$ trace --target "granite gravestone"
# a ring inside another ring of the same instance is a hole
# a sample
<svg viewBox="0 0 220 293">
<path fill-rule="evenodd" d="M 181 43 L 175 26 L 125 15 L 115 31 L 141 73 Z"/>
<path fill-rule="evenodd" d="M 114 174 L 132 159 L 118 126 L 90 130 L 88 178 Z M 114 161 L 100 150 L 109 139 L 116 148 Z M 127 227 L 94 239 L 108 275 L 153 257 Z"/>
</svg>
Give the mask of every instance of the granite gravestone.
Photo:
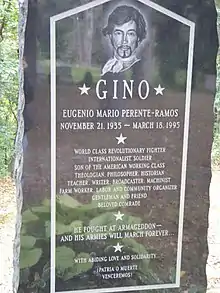
<svg viewBox="0 0 220 293">
<path fill-rule="evenodd" d="M 214 2 L 205 0 L 200 3 L 137 0 L 132 1 L 99 0 L 91 1 L 29 1 L 29 18 L 27 24 L 25 59 L 27 63 L 25 83 L 25 95 L 33 94 L 31 101 L 27 106 L 25 120 L 29 121 L 24 159 L 23 186 L 24 201 L 23 220 L 21 235 L 21 269 L 20 292 L 66 292 L 156 292 L 205 292 L 207 285 L 206 277 L 208 212 L 209 205 L 210 161 L 213 121 L 213 103 L 215 91 L 215 63 L 217 48 L 216 17 Z"/>
</svg>

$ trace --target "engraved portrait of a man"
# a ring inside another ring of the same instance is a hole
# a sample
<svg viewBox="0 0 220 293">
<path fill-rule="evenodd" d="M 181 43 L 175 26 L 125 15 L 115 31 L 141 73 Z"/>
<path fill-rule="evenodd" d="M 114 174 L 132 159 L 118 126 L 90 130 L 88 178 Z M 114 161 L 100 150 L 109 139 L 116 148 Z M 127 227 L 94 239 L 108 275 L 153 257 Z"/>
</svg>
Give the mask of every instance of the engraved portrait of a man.
<svg viewBox="0 0 220 293">
<path fill-rule="evenodd" d="M 103 30 L 104 36 L 109 37 L 109 40 L 112 47 L 113 55 L 107 62 L 104 66 L 102 70 L 102 75 L 108 72 L 117 73 L 124 71 L 132 67 L 136 62 L 141 61 L 137 56 L 137 49 L 141 43 L 146 37 L 147 24 L 145 19 L 141 13 L 135 8 L 131 6 L 123 5 L 115 8 L 109 16 L 107 26 Z"/>
</svg>

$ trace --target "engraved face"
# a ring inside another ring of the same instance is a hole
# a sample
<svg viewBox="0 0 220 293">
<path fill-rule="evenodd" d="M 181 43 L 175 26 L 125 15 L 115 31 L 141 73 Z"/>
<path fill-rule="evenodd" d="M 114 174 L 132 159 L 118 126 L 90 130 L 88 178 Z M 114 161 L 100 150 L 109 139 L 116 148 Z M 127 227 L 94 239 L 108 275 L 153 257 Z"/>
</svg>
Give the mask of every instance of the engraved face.
<svg viewBox="0 0 220 293">
<path fill-rule="evenodd" d="M 127 70 L 133 66 L 133 65 L 141 60 L 138 49 L 137 49 L 146 37 L 147 33 L 147 21 L 139 10 L 132 6 L 123 5 L 115 8 L 108 16 L 107 25 L 103 28 L 102 32 L 105 37 L 108 37 L 108 43 L 111 47 L 111 52 L 113 48 L 113 51 L 111 57 L 102 68 L 102 75 L 104 75 L 108 72 L 118 73 Z"/>
<path fill-rule="evenodd" d="M 128 22 L 121 25 L 115 25 L 111 35 L 110 36 L 111 42 L 114 49 L 114 54 L 120 58 L 121 58 L 125 59 L 130 57 L 134 52 L 138 45 L 137 27 L 136 23 L 132 20 Z"/>
</svg>

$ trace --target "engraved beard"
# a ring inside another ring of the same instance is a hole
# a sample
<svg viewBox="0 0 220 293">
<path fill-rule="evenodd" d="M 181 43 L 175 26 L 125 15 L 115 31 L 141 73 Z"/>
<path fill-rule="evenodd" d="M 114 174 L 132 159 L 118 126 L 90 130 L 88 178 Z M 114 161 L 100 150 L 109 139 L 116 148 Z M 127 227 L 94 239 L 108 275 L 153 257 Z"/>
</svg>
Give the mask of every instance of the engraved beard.
<svg viewBox="0 0 220 293">
<path fill-rule="evenodd" d="M 116 48 L 115 52 L 116 51 L 117 56 L 123 59 L 127 59 L 131 57 L 133 55 L 135 55 L 136 49 L 138 47 L 139 43 L 139 41 L 136 42 L 135 50 L 132 51 L 132 48 L 128 45 L 122 45 L 117 48 Z M 113 41 L 112 44 L 113 46 Z"/>
<path fill-rule="evenodd" d="M 132 53 L 131 47 L 130 47 L 126 45 L 125 46 L 121 45 L 123 46 L 119 46 L 116 50 L 116 52 L 119 57 L 123 59 L 131 57 Z"/>
</svg>

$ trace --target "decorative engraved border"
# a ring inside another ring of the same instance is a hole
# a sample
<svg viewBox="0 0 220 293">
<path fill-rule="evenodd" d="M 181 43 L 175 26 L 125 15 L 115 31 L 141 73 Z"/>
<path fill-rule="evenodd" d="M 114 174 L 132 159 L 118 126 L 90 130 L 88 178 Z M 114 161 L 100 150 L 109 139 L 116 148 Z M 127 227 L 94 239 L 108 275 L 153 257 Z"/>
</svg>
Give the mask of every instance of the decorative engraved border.
<svg viewBox="0 0 220 293">
<path fill-rule="evenodd" d="M 55 15 L 50 18 L 50 57 L 51 62 L 50 66 L 51 74 L 51 284 L 50 293 L 98 293 L 121 292 L 126 292 L 138 290 L 146 290 L 161 289 L 176 288 L 180 287 L 181 270 L 182 248 L 184 216 L 185 193 L 186 181 L 187 158 L 188 150 L 189 127 L 190 117 L 190 109 L 191 99 L 193 64 L 195 33 L 195 23 L 149 0 L 136 0 L 186 25 L 190 28 L 189 43 L 187 77 L 186 92 L 185 117 L 183 140 L 182 170 L 181 177 L 180 201 L 179 214 L 178 239 L 177 252 L 176 278 L 175 283 L 167 284 L 148 285 L 112 288 L 106 288 L 86 290 L 79 290 L 59 292 L 55 292 L 55 261 L 56 239 L 56 22 L 84 11 L 111 1 L 113 0 L 96 0 L 89 3 L 69 10 L 59 14 Z"/>
</svg>

